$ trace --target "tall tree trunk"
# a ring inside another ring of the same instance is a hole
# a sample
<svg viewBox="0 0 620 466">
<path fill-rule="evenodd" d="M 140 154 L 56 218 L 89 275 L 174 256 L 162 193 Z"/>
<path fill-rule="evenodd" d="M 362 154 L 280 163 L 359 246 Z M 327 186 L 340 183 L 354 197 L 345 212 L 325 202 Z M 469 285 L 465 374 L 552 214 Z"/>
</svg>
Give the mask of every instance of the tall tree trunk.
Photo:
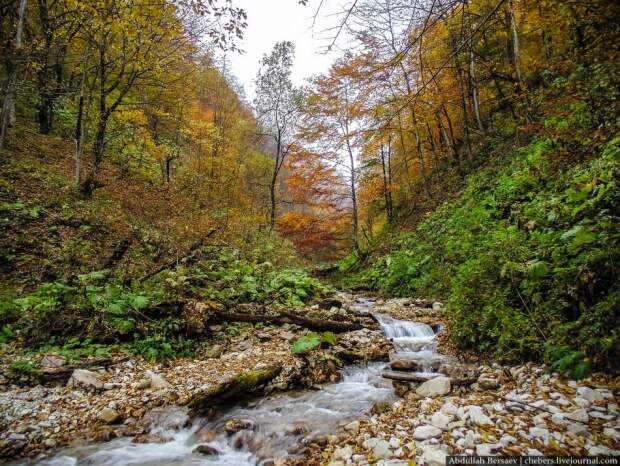
<svg viewBox="0 0 620 466">
<path fill-rule="evenodd" d="M 465 141 L 465 148 L 469 165 L 473 168 L 473 154 L 471 144 L 469 129 L 469 113 L 467 103 L 465 96 L 464 79 L 455 38 L 450 28 L 448 28 L 454 57 L 454 62 L 456 71 L 456 75 L 459 87 L 461 105 L 463 112 L 463 134 Z"/>
<path fill-rule="evenodd" d="M 382 166 L 383 180 L 383 187 L 385 204 L 385 208 L 388 221 L 391 224 L 393 221 L 393 216 L 391 199 L 389 175 L 388 170 L 389 172 L 388 166 L 389 162 L 386 160 L 386 156 L 383 142 L 380 147 L 380 157 Z"/>
<path fill-rule="evenodd" d="M 85 95 L 86 72 L 85 68 L 82 73 L 78 106 L 78 110 L 75 134 L 75 177 L 76 185 L 80 187 L 81 181 L 81 159 L 83 150 L 84 132 L 85 134 L 84 126 L 85 128 L 84 119 Z"/>
<path fill-rule="evenodd" d="M 472 102 L 478 128 L 481 134 L 485 134 L 485 129 L 483 125 L 480 112 L 478 92 L 478 87 L 476 75 L 475 62 L 475 57 L 473 49 L 473 33 L 470 40 L 469 55 L 469 68 L 470 86 Z"/>
<path fill-rule="evenodd" d="M 532 123 L 532 118 L 530 110 L 530 104 L 520 65 L 520 47 L 519 34 L 514 7 L 514 0 L 508 0 L 508 12 L 512 45 L 512 59 L 514 70 L 517 80 L 518 85 L 517 87 L 520 97 L 523 101 L 525 118 L 527 123 Z"/>
<path fill-rule="evenodd" d="M 20 0 L 18 11 L 18 20 L 15 38 L 15 43 L 13 57 L 13 66 L 7 77 L 7 81 L 2 109 L 2 113 L 0 116 L 0 150 L 4 147 L 7 129 L 11 122 L 11 118 L 15 111 L 15 96 L 18 73 L 21 67 L 22 58 L 22 36 L 24 27 L 25 15 L 27 0 Z"/>
<path fill-rule="evenodd" d="M 277 180 L 279 170 L 281 165 L 282 149 L 282 135 L 279 129 L 276 138 L 276 158 L 270 184 L 270 215 L 269 234 L 271 235 L 275 227 L 276 214 L 277 204 L 276 194 Z"/>
</svg>

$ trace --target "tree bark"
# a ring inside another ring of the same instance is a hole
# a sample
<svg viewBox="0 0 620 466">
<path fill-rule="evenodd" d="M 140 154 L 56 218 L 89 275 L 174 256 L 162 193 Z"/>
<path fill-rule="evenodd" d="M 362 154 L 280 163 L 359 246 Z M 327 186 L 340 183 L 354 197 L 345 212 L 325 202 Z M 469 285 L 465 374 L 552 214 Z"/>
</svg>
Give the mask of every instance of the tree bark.
<svg viewBox="0 0 620 466">
<path fill-rule="evenodd" d="M 18 21 L 16 30 L 13 62 L 13 66 L 8 75 L 1 115 L 0 116 L 0 149 L 4 148 L 7 129 L 11 122 L 11 118 L 15 111 L 15 96 L 18 73 L 21 67 L 22 53 L 22 37 L 25 19 L 25 12 L 27 0 L 20 0 L 18 11 Z"/>
</svg>

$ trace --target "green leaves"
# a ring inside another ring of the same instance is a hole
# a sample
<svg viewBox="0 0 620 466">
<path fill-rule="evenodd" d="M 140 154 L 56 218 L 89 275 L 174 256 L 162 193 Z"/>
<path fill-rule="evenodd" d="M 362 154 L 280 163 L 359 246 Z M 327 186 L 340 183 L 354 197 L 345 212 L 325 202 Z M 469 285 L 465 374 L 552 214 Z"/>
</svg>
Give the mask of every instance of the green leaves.
<svg viewBox="0 0 620 466">
<path fill-rule="evenodd" d="M 297 339 L 293 344 L 290 351 L 294 354 L 305 354 L 316 348 L 322 344 L 329 346 L 334 346 L 337 342 L 337 336 L 332 332 L 328 331 L 320 335 L 314 332 L 309 333 Z"/>
<path fill-rule="evenodd" d="M 301 337 L 295 341 L 291 348 L 291 352 L 294 354 L 304 354 L 319 346 L 321 343 L 321 338 L 318 334 L 314 333 L 308 333 L 310 334 Z"/>
</svg>

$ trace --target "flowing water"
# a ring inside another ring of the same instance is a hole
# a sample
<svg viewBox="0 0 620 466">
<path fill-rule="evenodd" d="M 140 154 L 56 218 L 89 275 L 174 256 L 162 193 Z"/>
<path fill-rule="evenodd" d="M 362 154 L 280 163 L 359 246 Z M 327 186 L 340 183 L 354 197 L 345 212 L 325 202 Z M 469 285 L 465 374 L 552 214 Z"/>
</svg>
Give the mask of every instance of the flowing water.
<svg viewBox="0 0 620 466">
<path fill-rule="evenodd" d="M 169 429 L 164 421 L 152 431 L 168 441 L 161 443 L 133 443 L 131 438 L 122 438 L 106 443 L 92 443 L 66 449 L 56 456 L 38 463 L 47 466 L 91 465 L 96 466 L 162 466 L 166 465 L 245 466 L 259 466 L 268 463 L 270 459 L 295 456 L 301 453 L 305 440 L 337 432 L 345 424 L 366 415 L 375 402 L 394 398 L 391 382 L 380 376 L 387 363 L 372 363 L 367 365 L 356 365 L 345 368 L 341 382 L 328 385 L 319 391 L 304 390 L 273 395 L 251 402 L 246 406 L 233 408 L 213 420 L 197 419 L 191 427 L 178 430 Z M 436 358 L 433 329 L 428 325 L 398 320 L 384 315 L 374 314 L 386 336 L 393 340 L 396 352 L 393 357 L 414 359 L 429 362 Z M 230 436 L 225 433 L 224 424 L 231 419 L 250 420 L 254 425 L 254 429 L 241 431 Z M 170 408 L 167 415 L 172 424 L 181 424 L 186 414 L 182 408 Z M 207 445 L 218 450 L 221 454 L 208 456 L 193 452 L 197 445 Z M 358 311 L 372 310 L 373 301 L 361 301 L 355 305 Z"/>
</svg>

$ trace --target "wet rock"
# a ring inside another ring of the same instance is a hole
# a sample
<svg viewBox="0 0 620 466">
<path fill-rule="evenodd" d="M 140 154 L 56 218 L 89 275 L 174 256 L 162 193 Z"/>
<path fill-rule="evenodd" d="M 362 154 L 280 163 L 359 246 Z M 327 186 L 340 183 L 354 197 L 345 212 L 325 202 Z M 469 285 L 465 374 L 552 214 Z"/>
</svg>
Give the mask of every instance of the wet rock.
<svg viewBox="0 0 620 466">
<path fill-rule="evenodd" d="M 105 408 L 97 414 L 98 419 L 106 423 L 111 424 L 118 422 L 121 418 L 121 416 L 115 409 L 109 408 Z"/>
<path fill-rule="evenodd" d="M 68 382 L 67 381 L 67 386 L 72 387 L 81 387 L 99 389 L 103 389 L 103 383 L 100 378 L 99 374 L 94 372 L 82 369 L 75 369 L 72 374 Z"/>
<path fill-rule="evenodd" d="M 231 419 L 225 423 L 224 428 L 227 434 L 231 435 L 238 432 L 242 430 L 255 430 L 255 424 L 252 420 L 244 419 Z"/>
<path fill-rule="evenodd" d="M 320 309 L 327 310 L 329 310 L 334 307 L 338 309 L 342 307 L 343 303 L 341 300 L 334 298 L 327 298 L 322 300 L 317 303 Z"/>
<path fill-rule="evenodd" d="M 391 403 L 387 401 L 378 401 L 373 404 L 373 405 L 371 409 L 371 413 L 374 414 L 381 414 L 385 412 L 391 408 Z"/>
<path fill-rule="evenodd" d="M 411 389 L 410 383 L 406 382 L 402 382 L 394 381 L 393 384 L 396 396 L 400 397 L 404 397 Z"/>
<path fill-rule="evenodd" d="M 442 431 L 440 428 L 430 425 L 425 425 L 416 428 L 413 433 L 413 438 L 416 440 L 426 440 L 432 438 L 440 437 L 442 435 Z"/>
<path fill-rule="evenodd" d="M 167 380 L 161 375 L 149 370 L 147 370 L 145 374 L 150 381 L 150 387 L 154 389 L 163 389 L 171 387 Z"/>
<path fill-rule="evenodd" d="M 421 396 L 426 397 L 432 397 L 444 395 L 449 394 L 451 387 L 450 378 L 440 376 L 427 381 L 422 384 L 416 389 L 416 393 Z"/>
<path fill-rule="evenodd" d="M 221 453 L 218 449 L 212 446 L 208 445 L 198 445 L 195 449 L 194 447 L 193 453 L 198 453 L 207 456 L 216 455 L 220 455 Z"/>
</svg>

